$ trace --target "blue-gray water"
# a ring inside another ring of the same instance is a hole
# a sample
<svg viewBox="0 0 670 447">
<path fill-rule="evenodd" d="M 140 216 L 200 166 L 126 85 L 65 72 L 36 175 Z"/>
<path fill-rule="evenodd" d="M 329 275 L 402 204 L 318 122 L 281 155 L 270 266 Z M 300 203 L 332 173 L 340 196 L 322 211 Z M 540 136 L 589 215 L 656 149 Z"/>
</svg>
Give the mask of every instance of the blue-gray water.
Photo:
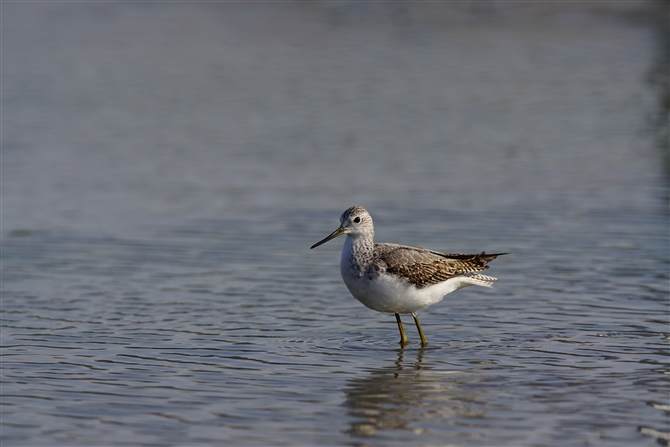
<svg viewBox="0 0 670 447">
<path fill-rule="evenodd" d="M 664 15 L 668 6 L 641 2 L 525 4 L 408 3 L 49 3 L 2 4 L 2 445 L 245 445 L 666 446 L 669 440 L 667 134 L 662 106 L 667 84 Z M 308 248 L 336 228 L 341 211 L 354 204 L 366 206 L 375 220 L 377 239 L 452 252 L 511 251 L 491 264 L 490 274 L 500 278 L 494 290 L 470 287 L 419 313 L 430 346 L 422 350 L 410 318 L 405 318 L 410 344 L 400 350 L 394 317 L 372 312 L 350 297 L 339 276 L 340 238 L 314 250 Z"/>
</svg>

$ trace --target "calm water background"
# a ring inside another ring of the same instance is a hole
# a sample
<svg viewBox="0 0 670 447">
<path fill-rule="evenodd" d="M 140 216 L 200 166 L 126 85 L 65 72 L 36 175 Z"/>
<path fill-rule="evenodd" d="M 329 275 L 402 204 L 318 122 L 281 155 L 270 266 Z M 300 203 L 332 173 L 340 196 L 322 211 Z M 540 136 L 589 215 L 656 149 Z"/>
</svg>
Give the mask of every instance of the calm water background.
<svg viewBox="0 0 670 447">
<path fill-rule="evenodd" d="M 2 4 L 2 387 L 1 440 L 3 445 L 304 445 L 593 446 L 668 445 L 669 430 L 667 139 L 667 65 L 667 5 L 641 2 L 525 4 L 429 3 L 33 3 Z M 466 288 L 420 314 L 430 346 L 423 350 L 409 318 L 410 345 L 400 350 L 394 317 L 372 312 L 350 297 L 338 274 L 340 239 L 310 252 L 309 246 L 336 228 L 341 211 L 354 204 L 365 205 L 375 218 L 378 239 L 455 252 L 510 251 L 493 263 L 490 273 L 500 278 L 495 289 Z"/>
</svg>

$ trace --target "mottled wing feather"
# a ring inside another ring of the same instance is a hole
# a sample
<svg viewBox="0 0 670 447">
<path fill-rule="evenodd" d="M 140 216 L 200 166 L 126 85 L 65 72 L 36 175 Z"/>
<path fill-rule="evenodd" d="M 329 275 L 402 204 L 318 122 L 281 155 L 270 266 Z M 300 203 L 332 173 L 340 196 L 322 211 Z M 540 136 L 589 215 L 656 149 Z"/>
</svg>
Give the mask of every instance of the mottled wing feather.
<svg viewBox="0 0 670 447">
<path fill-rule="evenodd" d="M 374 261 L 378 268 L 385 268 L 387 272 L 404 278 L 418 288 L 424 288 L 447 280 L 454 277 L 464 275 L 489 283 L 496 278 L 473 274 L 476 272 L 485 270 L 489 268 L 486 264 L 496 258 L 499 254 L 488 255 L 484 252 L 477 254 L 447 254 L 419 248 L 392 244 L 376 244 L 377 259 Z"/>
</svg>

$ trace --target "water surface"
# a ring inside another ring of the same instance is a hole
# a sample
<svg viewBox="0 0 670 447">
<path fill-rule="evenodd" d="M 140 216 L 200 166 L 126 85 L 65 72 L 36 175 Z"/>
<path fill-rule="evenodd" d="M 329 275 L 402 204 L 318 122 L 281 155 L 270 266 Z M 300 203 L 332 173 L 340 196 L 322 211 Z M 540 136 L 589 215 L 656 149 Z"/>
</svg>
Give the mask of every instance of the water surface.
<svg viewBox="0 0 670 447">
<path fill-rule="evenodd" d="M 654 81 L 659 53 L 654 6 L 640 3 L 487 8 L 461 4 L 439 5 L 101 4 L 3 3 L 2 445 L 450 445 L 459 446 L 576 445 L 668 445 L 668 226 L 664 131 L 655 126 L 661 89 Z M 340 238 L 314 250 L 308 248 L 336 228 L 341 211 L 354 204 L 364 205 L 375 219 L 377 239 L 452 252 L 511 252 L 492 263 L 489 273 L 500 278 L 494 290 L 470 287 L 419 313 L 430 345 L 422 349 L 410 318 L 405 318 L 410 344 L 401 350 L 394 317 L 369 311 L 349 295 L 339 276 Z"/>
</svg>

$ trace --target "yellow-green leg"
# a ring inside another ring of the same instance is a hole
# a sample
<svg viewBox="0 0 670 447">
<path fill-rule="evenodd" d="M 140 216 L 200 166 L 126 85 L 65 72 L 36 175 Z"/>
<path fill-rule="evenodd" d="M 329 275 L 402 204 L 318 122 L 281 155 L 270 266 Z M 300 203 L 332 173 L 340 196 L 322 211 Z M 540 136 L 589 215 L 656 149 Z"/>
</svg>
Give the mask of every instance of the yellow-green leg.
<svg viewBox="0 0 670 447">
<path fill-rule="evenodd" d="M 402 322 L 399 314 L 395 312 L 395 315 L 398 327 L 400 332 L 401 338 L 400 343 L 403 348 L 406 344 L 407 344 L 408 340 L 404 330 Z"/>
<path fill-rule="evenodd" d="M 421 339 L 422 347 L 425 347 L 427 344 L 427 342 L 422 329 L 419 321 L 416 312 L 413 312 L 412 314 Z"/>
</svg>

